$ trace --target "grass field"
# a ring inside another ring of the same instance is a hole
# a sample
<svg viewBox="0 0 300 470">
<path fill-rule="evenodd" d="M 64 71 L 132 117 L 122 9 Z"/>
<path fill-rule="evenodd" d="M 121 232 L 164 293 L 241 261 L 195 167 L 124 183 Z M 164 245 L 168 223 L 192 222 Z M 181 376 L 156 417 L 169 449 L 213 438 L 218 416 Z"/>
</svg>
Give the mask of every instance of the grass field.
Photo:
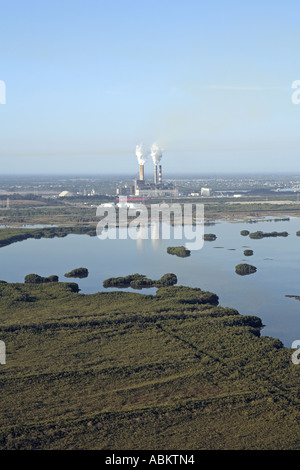
<svg viewBox="0 0 300 470">
<path fill-rule="evenodd" d="M 187 449 L 299 449 L 300 392 L 299 383 L 300 367 L 291 362 L 291 350 L 283 348 L 279 340 L 260 336 L 261 322 L 259 318 L 240 315 L 236 310 L 219 306 L 217 295 L 198 289 L 178 286 L 160 288 L 154 296 L 128 292 L 104 292 L 88 295 L 73 292 L 68 283 L 50 283 L 38 285 L 0 283 L 0 339 L 6 343 L 6 364 L 0 365 L 0 374 L 2 397 L 0 408 L 0 449 L 7 449 Z"/>
</svg>

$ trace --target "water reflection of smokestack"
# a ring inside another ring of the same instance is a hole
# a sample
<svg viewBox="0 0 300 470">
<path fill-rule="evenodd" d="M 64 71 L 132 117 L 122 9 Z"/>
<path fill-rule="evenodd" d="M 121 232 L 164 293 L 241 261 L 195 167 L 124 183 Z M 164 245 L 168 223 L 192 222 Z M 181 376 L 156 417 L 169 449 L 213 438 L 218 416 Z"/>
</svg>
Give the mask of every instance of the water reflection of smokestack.
<svg viewBox="0 0 300 470">
<path fill-rule="evenodd" d="M 143 240 L 144 240 L 142 231 L 141 230 L 140 228 L 138 231 L 137 240 L 136 238 L 137 244 L 137 249 L 140 251 L 144 251 L 144 244 Z"/>
<path fill-rule="evenodd" d="M 151 226 L 151 240 L 153 248 L 156 250 L 158 249 L 160 244 L 161 244 L 160 231 L 160 223 L 158 222 L 154 222 Z"/>
<path fill-rule="evenodd" d="M 156 186 L 157 182 L 157 164 L 155 164 L 154 167 L 154 183 Z"/>
<path fill-rule="evenodd" d="M 162 184 L 162 167 L 163 166 L 159 165 L 159 181 L 158 179 L 159 184 Z"/>
<path fill-rule="evenodd" d="M 144 165 L 141 164 L 140 167 L 140 174 L 139 179 L 142 181 L 144 181 Z"/>
</svg>

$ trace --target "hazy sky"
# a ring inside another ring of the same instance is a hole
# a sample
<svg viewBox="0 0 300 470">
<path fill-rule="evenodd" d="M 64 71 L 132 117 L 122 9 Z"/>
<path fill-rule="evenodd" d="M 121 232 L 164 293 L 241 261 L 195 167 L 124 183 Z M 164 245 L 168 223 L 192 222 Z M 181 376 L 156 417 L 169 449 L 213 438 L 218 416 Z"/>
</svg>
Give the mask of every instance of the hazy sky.
<svg viewBox="0 0 300 470">
<path fill-rule="evenodd" d="M 299 171 L 300 133 L 300 106 L 291 102 L 293 80 L 300 80 L 300 45 L 299 0 L 204 0 L 0 0 L 0 79 L 6 83 L 6 104 L 0 104 L 0 173 L 136 173 L 135 145 L 143 141 L 146 147 L 156 140 L 165 149 L 162 161 L 164 172 L 194 173 L 221 171 Z M 152 173 L 153 166 L 150 159 L 144 169 Z"/>
</svg>

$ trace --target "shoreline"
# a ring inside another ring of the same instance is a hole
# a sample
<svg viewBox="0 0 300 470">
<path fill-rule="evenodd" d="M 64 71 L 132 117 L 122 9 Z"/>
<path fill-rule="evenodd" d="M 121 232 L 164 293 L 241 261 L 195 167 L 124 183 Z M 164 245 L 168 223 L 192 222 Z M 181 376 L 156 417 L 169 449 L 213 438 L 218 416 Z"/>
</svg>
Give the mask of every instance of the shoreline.
<svg viewBox="0 0 300 470">
<path fill-rule="evenodd" d="M 300 212 L 279 212 L 274 214 L 274 211 L 262 211 L 264 212 L 250 214 L 248 213 L 236 213 L 236 215 L 229 213 L 206 215 L 205 218 L 204 224 L 218 223 L 218 221 L 237 222 L 239 223 L 253 221 L 263 221 L 262 218 L 269 217 L 273 219 L 287 218 L 290 217 L 300 218 Z M 68 227 L 72 226 L 83 227 L 88 227 L 97 226 L 99 221 L 92 220 L 83 222 L 65 221 L 64 222 L 60 221 L 49 224 L 49 220 L 43 222 L 40 220 L 30 219 L 25 222 L 17 222 L 1 223 L 1 217 L 0 220 L 0 230 L 4 228 L 35 228 L 38 226 L 39 228 L 56 227 Z M 117 222 L 117 227 L 121 226 Z"/>
</svg>

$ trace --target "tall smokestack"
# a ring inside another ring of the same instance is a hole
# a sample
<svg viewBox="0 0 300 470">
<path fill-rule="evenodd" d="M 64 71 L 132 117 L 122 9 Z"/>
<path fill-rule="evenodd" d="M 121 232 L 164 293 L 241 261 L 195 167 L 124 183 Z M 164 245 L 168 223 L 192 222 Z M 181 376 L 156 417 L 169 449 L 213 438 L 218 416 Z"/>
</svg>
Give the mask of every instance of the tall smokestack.
<svg viewBox="0 0 300 470">
<path fill-rule="evenodd" d="M 154 183 L 156 186 L 157 182 L 157 164 L 155 164 L 154 167 Z"/>
<path fill-rule="evenodd" d="M 160 185 L 161 183 L 162 185 L 162 167 L 163 166 L 159 165 L 159 181 L 158 179 Z"/>
<path fill-rule="evenodd" d="M 144 181 L 144 164 L 146 163 L 148 155 L 147 154 L 144 150 L 143 144 L 140 144 L 136 146 L 136 155 L 138 160 L 139 166 L 139 179 L 142 181 Z"/>
<path fill-rule="evenodd" d="M 139 178 L 142 182 L 144 179 L 144 165 L 142 164 L 140 164 L 140 174 Z"/>
</svg>

